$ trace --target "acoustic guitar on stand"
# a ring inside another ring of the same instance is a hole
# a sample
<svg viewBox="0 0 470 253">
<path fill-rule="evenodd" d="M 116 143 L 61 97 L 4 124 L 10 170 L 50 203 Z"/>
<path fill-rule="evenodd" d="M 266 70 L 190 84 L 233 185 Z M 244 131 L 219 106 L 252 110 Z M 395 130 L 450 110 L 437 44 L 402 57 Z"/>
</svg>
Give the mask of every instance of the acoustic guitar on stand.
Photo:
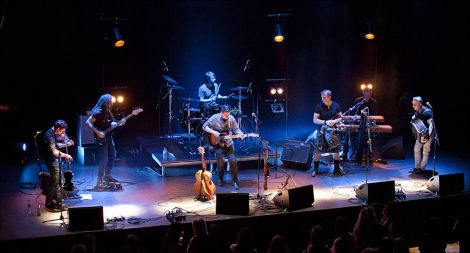
<svg viewBox="0 0 470 253">
<path fill-rule="evenodd" d="M 194 185 L 194 191 L 198 198 L 201 199 L 205 199 L 212 200 L 216 190 L 215 184 L 211 181 L 212 175 L 210 172 L 206 170 L 206 162 L 204 156 L 204 147 L 198 147 L 198 151 L 201 155 L 202 165 L 202 169 L 197 171 L 195 175 L 196 181 Z"/>
</svg>

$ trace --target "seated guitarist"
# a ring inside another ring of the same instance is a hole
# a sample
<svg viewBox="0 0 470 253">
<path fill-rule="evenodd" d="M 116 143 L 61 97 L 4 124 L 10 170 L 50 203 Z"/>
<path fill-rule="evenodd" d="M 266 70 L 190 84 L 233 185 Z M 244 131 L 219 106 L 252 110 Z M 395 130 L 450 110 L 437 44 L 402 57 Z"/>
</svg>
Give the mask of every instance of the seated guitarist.
<svg viewBox="0 0 470 253">
<path fill-rule="evenodd" d="M 433 114 L 431 109 L 423 105 L 423 99 L 419 96 L 415 96 L 417 97 L 413 97 L 412 106 L 415 111 L 412 117 L 412 120 L 420 120 L 428 130 L 423 134 L 418 133 L 414 127 L 412 127 L 413 134 L 416 139 L 414 147 L 414 157 L 415 161 L 414 168 L 410 169 L 408 173 L 413 173 L 417 174 L 421 173 L 425 171 L 428 160 L 432 142 L 433 136 Z"/>
<path fill-rule="evenodd" d="M 229 105 L 225 105 L 221 107 L 221 112 L 213 115 L 203 124 L 203 130 L 216 137 L 220 137 L 221 134 L 228 134 L 231 130 L 237 134 L 242 135 L 241 137 L 243 140 L 243 132 L 239 128 L 236 120 L 230 113 L 230 109 L 231 109 Z M 218 171 L 218 179 L 217 186 L 223 186 L 223 180 L 225 168 L 224 167 L 224 155 L 226 155 L 229 162 L 232 176 L 233 186 L 237 191 L 239 189 L 238 182 L 238 167 L 236 157 L 234 153 L 233 143 L 233 139 L 228 139 L 221 142 L 219 145 L 215 146 L 216 151 L 215 151 L 217 163 Z"/>
<path fill-rule="evenodd" d="M 112 135 L 106 136 L 104 132 L 105 130 L 118 124 L 111 111 L 113 103 L 113 97 L 109 94 L 105 94 L 101 96 L 96 104 L 93 108 L 89 117 L 86 122 L 87 126 L 92 129 L 97 140 L 100 140 L 100 145 L 98 145 L 98 153 L 99 165 L 98 178 L 96 188 L 99 189 L 110 185 L 108 183 L 115 183 L 119 181 L 111 176 L 111 171 L 116 154 L 115 147 Z M 122 120 L 120 126 L 125 125 L 125 120 Z"/>
<path fill-rule="evenodd" d="M 317 176 L 321 156 L 321 152 L 330 152 L 334 153 L 333 157 L 334 161 L 334 170 L 329 173 L 330 175 L 335 174 L 344 174 L 344 173 L 339 164 L 339 153 L 341 148 L 340 141 L 340 137 L 338 131 L 329 131 L 328 128 L 334 128 L 337 124 L 341 122 L 341 109 L 340 105 L 332 100 L 332 92 L 326 89 L 321 91 L 321 97 L 322 103 L 317 104 L 314 111 L 313 119 L 313 123 L 318 125 L 317 138 L 314 159 L 314 170 L 311 175 L 313 177 Z M 322 145 L 324 139 L 326 143 Z"/>
</svg>

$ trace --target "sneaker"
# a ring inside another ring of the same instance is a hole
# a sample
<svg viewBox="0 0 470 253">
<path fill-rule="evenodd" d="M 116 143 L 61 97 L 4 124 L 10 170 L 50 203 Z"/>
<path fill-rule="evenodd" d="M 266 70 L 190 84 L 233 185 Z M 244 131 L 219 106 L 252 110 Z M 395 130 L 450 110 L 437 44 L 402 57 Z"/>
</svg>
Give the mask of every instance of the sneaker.
<svg viewBox="0 0 470 253">
<path fill-rule="evenodd" d="M 233 182 L 233 186 L 235 190 L 239 190 L 239 187 L 237 182 Z"/>
<path fill-rule="evenodd" d="M 222 186 L 225 184 L 221 181 L 219 181 L 215 184 L 217 184 L 217 186 Z"/>
<path fill-rule="evenodd" d="M 342 168 L 340 167 L 336 168 L 335 169 L 334 174 L 346 175 L 344 174 L 346 174 Z"/>
<path fill-rule="evenodd" d="M 47 211 L 52 212 L 59 212 L 61 211 L 60 207 L 56 204 L 52 203 L 53 204 L 46 204 L 45 207 Z"/>
<path fill-rule="evenodd" d="M 109 182 L 116 183 L 114 182 L 118 182 L 120 181 L 114 178 L 110 175 L 106 175 L 108 176 L 105 176 L 105 181 L 109 183 Z"/>
<path fill-rule="evenodd" d="M 315 170 L 311 173 L 312 178 L 313 177 L 316 177 L 317 173 Z"/>
</svg>

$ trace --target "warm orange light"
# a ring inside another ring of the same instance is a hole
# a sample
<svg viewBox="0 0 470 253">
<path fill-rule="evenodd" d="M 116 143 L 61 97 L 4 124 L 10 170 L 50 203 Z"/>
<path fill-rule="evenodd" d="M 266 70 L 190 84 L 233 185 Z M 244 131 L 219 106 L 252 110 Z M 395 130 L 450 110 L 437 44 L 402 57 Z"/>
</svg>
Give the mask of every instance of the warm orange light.
<svg viewBox="0 0 470 253">
<path fill-rule="evenodd" d="M 373 89 L 373 85 L 370 83 L 366 84 L 361 84 L 360 86 L 361 90 L 363 90 L 367 88 L 367 89 L 372 90 Z"/>
<path fill-rule="evenodd" d="M 279 95 L 283 94 L 283 88 L 277 88 L 277 92 Z"/>
<path fill-rule="evenodd" d="M 375 35 L 372 33 L 367 33 L 366 35 L 365 33 L 365 38 L 369 40 L 371 40 L 375 38 Z"/>
<path fill-rule="evenodd" d="M 125 42 L 124 40 L 117 40 L 114 45 L 116 47 L 120 47 L 124 46 Z"/>
<path fill-rule="evenodd" d="M 276 89 L 275 88 L 271 88 L 270 93 L 271 95 L 275 95 L 276 93 Z"/>
<path fill-rule="evenodd" d="M 124 101 L 124 97 L 120 95 L 117 97 L 117 102 L 119 103 L 123 103 Z"/>
<path fill-rule="evenodd" d="M 284 41 L 284 36 L 282 35 L 277 35 L 274 37 L 274 41 L 278 43 L 280 43 Z"/>
</svg>

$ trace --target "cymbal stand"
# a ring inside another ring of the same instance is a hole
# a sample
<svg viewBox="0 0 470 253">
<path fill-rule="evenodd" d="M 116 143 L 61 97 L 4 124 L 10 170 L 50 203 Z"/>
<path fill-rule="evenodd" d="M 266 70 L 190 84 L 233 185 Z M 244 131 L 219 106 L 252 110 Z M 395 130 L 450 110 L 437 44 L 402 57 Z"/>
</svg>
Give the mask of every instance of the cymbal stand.
<svg viewBox="0 0 470 253">
<path fill-rule="evenodd" d="M 239 89 L 238 108 L 238 122 L 237 122 L 239 127 L 241 126 L 242 114 L 242 107 L 241 98 L 242 94 L 241 96 L 242 91 L 240 90 Z"/>
<path fill-rule="evenodd" d="M 370 167 L 370 156 L 372 153 L 372 142 L 370 132 L 370 123 L 369 110 L 367 106 L 366 115 L 366 119 L 365 126 L 367 129 L 367 142 L 368 146 L 366 152 L 366 179 L 365 183 L 367 184 L 368 180 L 368 174 Z"/>
<path fill-rule="evenodd" d="M 169 89 L 168 93 L 169 95 L 169 137 L 172 138 L 173 138 L 172 123 L 173 118 L 172 105 L 172 98 L 173 100 L 172 90 L 174 89 L 170 88 Z"/>
</svg>

